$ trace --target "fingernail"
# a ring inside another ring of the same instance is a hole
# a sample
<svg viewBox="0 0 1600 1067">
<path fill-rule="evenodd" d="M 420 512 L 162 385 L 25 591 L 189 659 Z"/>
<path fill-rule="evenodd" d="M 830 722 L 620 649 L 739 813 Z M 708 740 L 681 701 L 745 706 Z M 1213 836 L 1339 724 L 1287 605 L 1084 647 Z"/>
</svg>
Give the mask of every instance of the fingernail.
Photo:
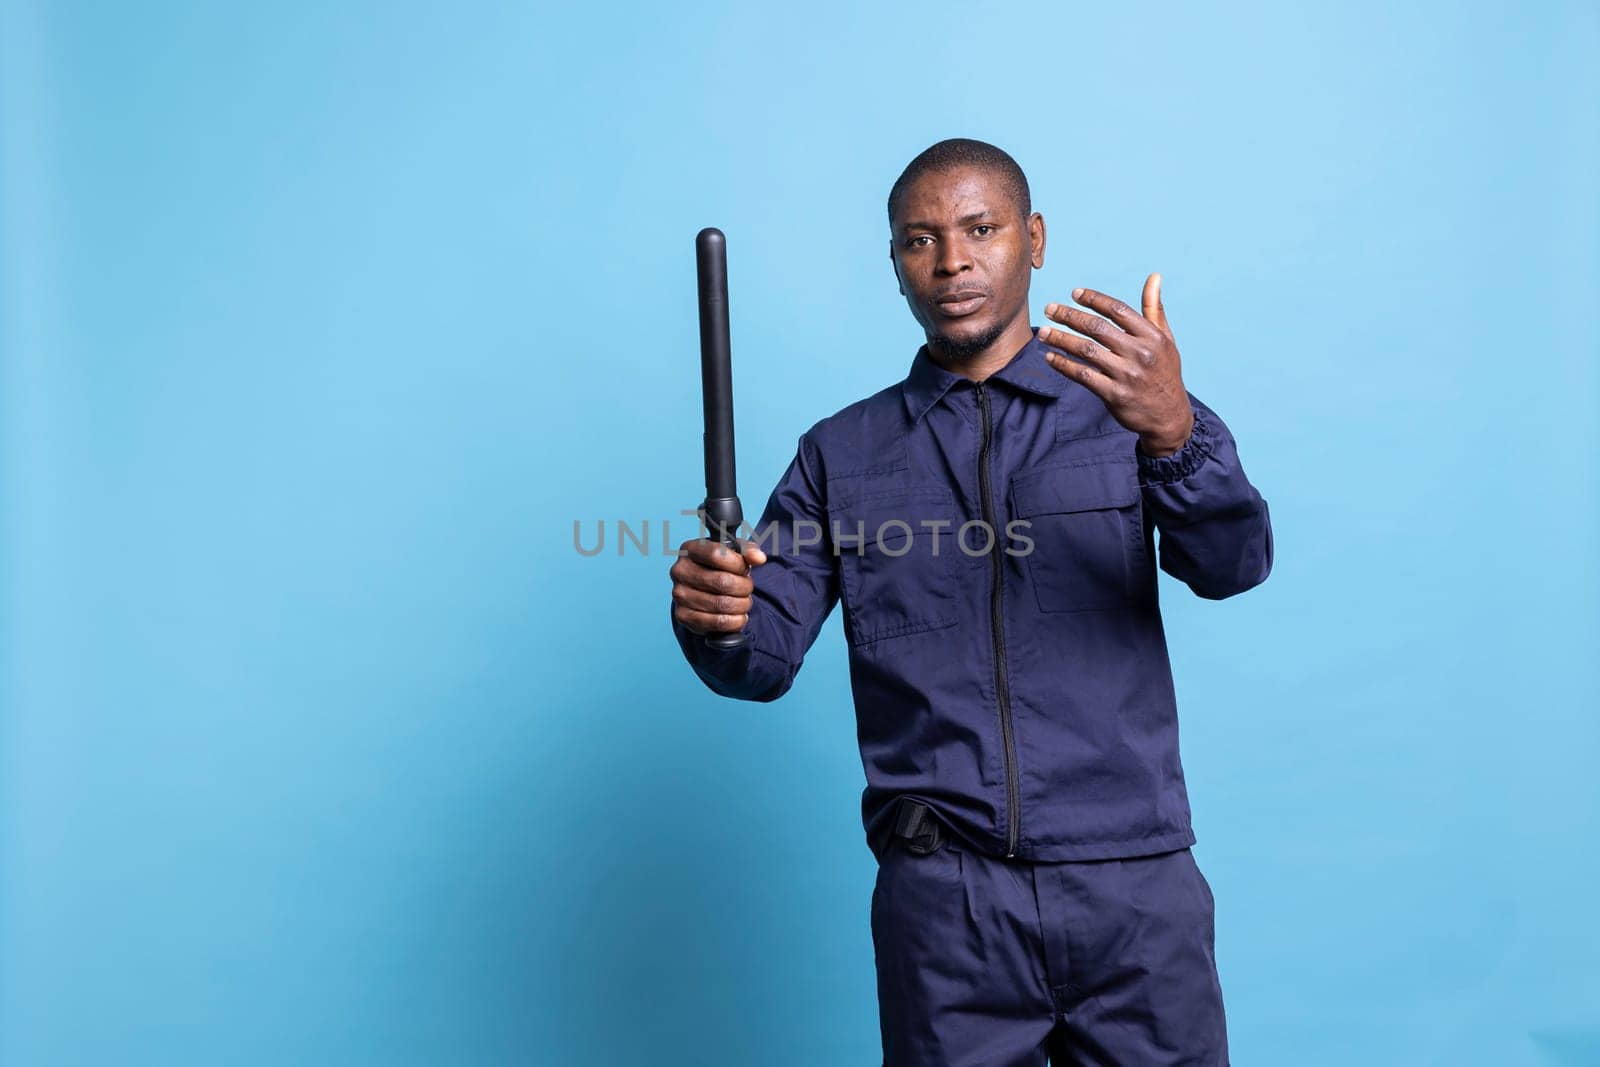
<svg viewBox="0 0 1600 1067">
<path fill-rule="evenodd" d="M 1073 289 L 1072 295 L 1074 299 L 1080 299 L 1084 291 L 1085 290 L 1081 287 Z"/>
</svg>

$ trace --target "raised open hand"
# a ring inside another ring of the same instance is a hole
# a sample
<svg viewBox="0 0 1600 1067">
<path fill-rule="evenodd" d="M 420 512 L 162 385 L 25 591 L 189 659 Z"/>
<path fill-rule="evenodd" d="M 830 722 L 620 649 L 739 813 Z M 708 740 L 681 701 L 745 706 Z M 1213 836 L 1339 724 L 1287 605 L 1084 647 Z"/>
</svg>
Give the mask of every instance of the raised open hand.
<svg viewBox="0 0 1600 1067">
<path fill-rule="evenodd" d="M 1040 327 L 1039 341 L 1077 357 L 1079 363 L 1053 351 L 1045 355 L 1054 369 L 1096 394 L 1119 423 L 1139 434 L 1139 450 L 1154 458 L 1177 452 L 1188 439 L 1193 425 L 1193 414 L 1181 376 L 1180 356 L 1161 302 L 1159 272 L 1148 275 L 1142 294 L 1143 315 L 1121 301 L 1092 289 L 1075 288 L 1072 299 L 1107 317 L 1052 302 L 1044 307 L 1045 316 L 1086 336 L 1080 336 L 1050 327 Z"/>
</svg>

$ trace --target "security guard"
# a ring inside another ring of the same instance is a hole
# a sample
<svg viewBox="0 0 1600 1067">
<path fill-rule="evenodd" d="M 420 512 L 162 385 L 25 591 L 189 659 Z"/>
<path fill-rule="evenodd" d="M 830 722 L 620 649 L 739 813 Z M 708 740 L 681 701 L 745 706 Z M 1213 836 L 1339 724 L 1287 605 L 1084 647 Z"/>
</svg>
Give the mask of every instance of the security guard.
<svg viewBox="0 0 1600 1067">
<path fill-rule="evenodd" d="M 910 163 L 889 195 L 890 261 L 925 339 L 902 380 L 811 425 L 740 553 L 701 538 L 685 542 L 673 566 L 672 626 L 687 660 L 709 689 L 732 698 L 771 702 L 786 693 L 833 605 L 841 599 L 866 786 L 861 803 L 868 844 L 879 864 L 871 911 L 885 1065 L 910 1065 L 1227 1064 L 1226 1025 L 1213 951 L 1213 897 L 1188 848 L 1194 841 L 1179 750 L 1174 688 L 1157 596 L 1157 566 L 1206 599 L 1224 599 L 1261 583 L 1272 569 L 1273 545 L 1267 503 L 1246 478 L 1229 428 L 1185 388 L 1156 273 L 1146 279 L 1141 312 L 1093 289 L 1074 289 L 1076 307 L 1046 304 L 1047 328 L 1029 323 L 1030 271 L 1043 266 L 1046 231 L 1021 170 L 1007 153 L 982 141 L 955 139 L 933 145 Z M 700 635 L 741 629 L 747 640 L 735 650 L 710 649 Z"/>
</svg>

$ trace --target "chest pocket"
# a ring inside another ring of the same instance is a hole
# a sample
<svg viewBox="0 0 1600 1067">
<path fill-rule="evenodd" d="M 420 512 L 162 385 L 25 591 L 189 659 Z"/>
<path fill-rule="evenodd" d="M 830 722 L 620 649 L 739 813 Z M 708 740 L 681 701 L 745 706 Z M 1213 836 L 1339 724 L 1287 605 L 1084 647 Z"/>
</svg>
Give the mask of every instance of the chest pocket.
<svg viewBox="0 0 1600 1067">
<path fill-rule="evenodd" d="M 964 519 L 949 488 L 933 486 L 871 491 L 830 510 L 830 537 L 840 558 L 841 593 L 846 613 L 846 638 L 852 646 L 954 626 L 958 620 L 959 579 L 973 559 L 961 551 L 956 534 Z"/>
<path fill-rule="evenodd" d="M 1122 608 L 1153 597 L 1154 575 L 1145 543 L 1141 500 L 1134 457 L 1106 456 L 1098 459 L 1032 470 L 1014 477 L 1011 484 L 1012 515 L 1030 522 L 1023 530 L 1035 543 L 1023 556 L 1039 609 L 1043 612 L 1070 612 Z"/>
</svg>

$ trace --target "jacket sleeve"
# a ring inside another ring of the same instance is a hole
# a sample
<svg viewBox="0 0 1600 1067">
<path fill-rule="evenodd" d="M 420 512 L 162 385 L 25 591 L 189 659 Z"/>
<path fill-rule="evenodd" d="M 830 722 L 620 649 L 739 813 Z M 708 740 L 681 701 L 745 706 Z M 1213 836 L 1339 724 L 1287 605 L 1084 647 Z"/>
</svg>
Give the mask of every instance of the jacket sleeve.
<svg viewBox="0 0 1600 1067">
<path fill-rule="evenodd" d="M 750 535 L 768 555 L 767 562 L 752 569 L 752 607 L 744 630 L 745 642 L 739 649 L 717 651 L 671 616 L 672 629 L 687 661 L 709 689 L 729 698 L 766 702 L 774 701 L 790 689 L 805 657 L 839 598 L 838 561 L 827 536 L 826 501 L 812 472 L 821 466 L 809 433 L 802 435 L 795 456 L 778 482 Z"/>
<path fill-rule="evenodd" d="M 1150 457 L 1135 449 L 1143 500 L 1160 533 L 1158 559 L 1160 568 L 1185 583 L 1200 597 L 1219 600 L 1250 589 L 1267 579 L 1273 563 L 1273 539 L 1267 502 L 1245 476 L 1231 431 L 1210 408 L 1188 393 L 1195 419 L 1191 437 L 1178 452 L 1166 457 Z"/>
</svg>

